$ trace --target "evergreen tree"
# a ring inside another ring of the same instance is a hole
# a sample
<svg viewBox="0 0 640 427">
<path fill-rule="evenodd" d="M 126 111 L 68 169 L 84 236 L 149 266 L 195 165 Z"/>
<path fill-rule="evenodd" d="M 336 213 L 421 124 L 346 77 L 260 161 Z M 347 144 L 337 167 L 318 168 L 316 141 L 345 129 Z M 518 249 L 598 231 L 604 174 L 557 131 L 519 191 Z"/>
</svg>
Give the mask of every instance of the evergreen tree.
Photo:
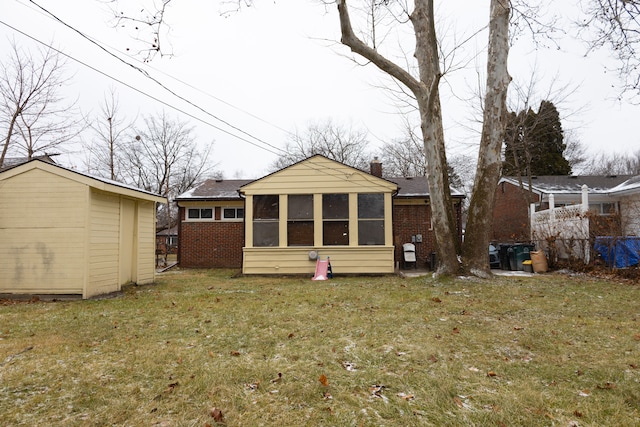
<svg viewBox="0 0 640 427">
<path fill-rule="evenodd" d="M 512 112 L 509 116 L 507 126 L 503 166 L 503 175 L 509 176 L 562 175 L 571 175 L 571 166 L 569 162 L 564 156 L 566 145 L 563 141 L 563 132 L 558 111 L 553 103 L 549 101 L 542 101 L 537 113 L 530 108 L 526 111 L 522 111 L 517 114 Z"/>
</svg>

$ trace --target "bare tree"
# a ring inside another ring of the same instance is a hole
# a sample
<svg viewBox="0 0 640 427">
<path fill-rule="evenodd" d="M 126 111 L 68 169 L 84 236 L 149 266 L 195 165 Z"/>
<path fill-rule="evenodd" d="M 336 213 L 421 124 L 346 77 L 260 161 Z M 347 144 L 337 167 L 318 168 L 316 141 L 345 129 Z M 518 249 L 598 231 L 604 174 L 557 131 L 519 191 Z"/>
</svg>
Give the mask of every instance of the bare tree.
<svg viewBox="0 0 640 427">
<path fill-rule="evenodd" d="M 640 1 L 636 0 L 580 0 L 584 14 L 579 24 L 583 29 L 582 36 L 589 44 L 591 51 L 603 48 L 609 49 L 618 60 L 617 72 L 621 80 L 622 95 L 626 94 L 636 101 L 640 98 L 640 58 L 637 53 L 640 43 Z"/>
<path fill-rule="evenodd" d="M 342 163 L 363 170 L 367 170 L 372 157 L 368 150 L 368 131 L 335 123 L 331 119 L 320 122 L 311 123 L 304 132 L 292 134 L 290 140 L 286 142 L 284 150 L 287 154 L 280 156 L 271 166 L 271 170 L 278 170 L 316 154 L 320 154 Z"/>
<path fill-rule="evenodd" d="M 0 124 L 4 133 L 2 148 L 0 152 L 0 168 L 8 152 L 31 159 L 37 153 L 53 149 L 77 136 L 82 130 L 80 117 L 74 118 L 74 104 L 63 104 L 59 91 L 68 81 L 63 72 L 64 63 L 53 49 L 40 50 L 36 55 L 22 49 L 14 41 L 11 45 L 10 57 L 0 63 Z"/>
<path fill-rule="evenodd" d="M 105 96 L 98 112 L 88 124 L 95 136 L 87 146 L 87 171 L 108 177 L 112 180 L 121 181 L 125 180 L 122 174 L 123 164 L 123 153 L 126 149 L 126 139 L 131 132 L 135 120 L 125 121 L 122 117 L 118 97 L 113 87 Z"/>
<path fill-rule="evenodd" d="M 591 175 L 640 175 L 640 150 L 636 150 L 635 152 L 630 154 L 614 153 L 599 153 L 587 161 L 582 170 L 582 174 Z"/>
<path fill-rule="evenodd" d="M 126 166 L 123 171 L 125 181 L 147 190 L 166 197 L 171 198 L 195 186 L 208 174 L 212 172 L 212 167 L 209 163 L 209 157 L 213 144 L 209 144 L 205 152 L 198 149 L 193 131 L 185 122 L 168 117 L 163 111 L 158 117 L 150 116 L 144 118 L 144 126 L 135 130 L 136 134 L 128 144 L 123 144 L 123 155 Z"/>
</svg>

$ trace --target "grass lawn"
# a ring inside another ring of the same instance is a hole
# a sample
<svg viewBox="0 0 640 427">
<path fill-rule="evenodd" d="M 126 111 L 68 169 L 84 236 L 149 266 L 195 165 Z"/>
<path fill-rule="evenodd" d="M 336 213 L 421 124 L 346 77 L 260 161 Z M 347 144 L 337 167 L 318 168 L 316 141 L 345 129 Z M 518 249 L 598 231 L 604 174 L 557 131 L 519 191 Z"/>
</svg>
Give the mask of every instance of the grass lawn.
<svg viewBox="0 0 640 427">
<path fill-rule="evenodd" d="M 640 286 L 586 277 L 549 274 L 530 278 L 498 277 L 488 280 L 462 279 L 437 281 L 430 278 L 352 277 L 315 282 L 306 277 L 234 277 L 231 270 L 169 271 L 158 276 L 157 285 L 128 288 L 120 297 L 100 300 L 6 304 L 0 306 L 0 425 L 9 426 L 465 426 L 640 426 Z"/>
</svg>

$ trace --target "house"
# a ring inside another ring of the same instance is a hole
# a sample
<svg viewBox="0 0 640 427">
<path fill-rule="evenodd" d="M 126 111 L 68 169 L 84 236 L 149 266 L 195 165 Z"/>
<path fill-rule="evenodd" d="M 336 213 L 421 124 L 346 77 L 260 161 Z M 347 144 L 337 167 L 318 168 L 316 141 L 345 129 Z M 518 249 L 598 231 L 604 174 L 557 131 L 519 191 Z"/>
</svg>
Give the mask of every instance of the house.
<svg viewBox="0 0 640 427">
<path fill-rule="evenodd" d="M 170 228 L 165 228 L 156 232 L 156 254 L 176 254 L 178 245 L 178 226 L 174 226 Z"/>
<path fill-rule="evenodd" d="M 402 260 L 402 243 L 414 242 L 420 266 L 424 267 L 435 250 L 426 178 L 382 178 L 382 164 L 376 160 L 371 165 L 371 174 L 316 155 L 256 180 L 210 180 L 176 198 L 179 209 L 179 236 L 178 261 L 181 267 L 209 268 L 214 267 L 241 268 L 244 274 L 313 274 L 317 258 L 330 258 L 334 273 L 392 273 Z M 462 193 L 454 192 L 454 200 L 460 230 Z"/>
<path fill-rule="evenodd" d="M 495 202 L 491 240 L 498 242 L 531 241 L 530 205 L 534 203 L 536 211 L 549 209 L 551 198 L 555 207 L 561 207 L 582 204 L 583 185 L 588 188 L 588 197 L 589 211 L 600 216 L 607 217 L 614 213 L 621 213 L 621 206 L 625 207 L 626 200 L 633 200 L 633 194 L 625 194 L 621 191 L 613 191 L 617 187 L 635 177 L 629 175 L 593 176 L 570 176 L 537 176 L 531 177 L 531 187 L 527 182 L 527 178 L 522 178 L 522 186 L 519 177 L 501 177 L 495 192 Z M 636 190 L 629 188 L 629 192 L 637 194 L 640 190 L 640 183 Z"/>
<path fill-rule="evenodd" d="M 156 203 L 167 203 L 164 198 L 123 184 L 87 175 L 36 159 L 0 171 L 0 290 L 1 294 L 76 295 L 86 298 L 119 291 L 123 285 L 131 282 L 142 284 L 154 282 L 155 275 L 155 219 Z"/>
<path fill-rule="evenodd" d="M 531 178 L 531 186 L 521 187 L 518 181 L 511 177 L 505 177 L 500 180 L 496 193 L 496 200 L 492 238 L 497 242 L 531 241 L 546 252 L 552 262 L 558 259 L 580 259 L 587 263 L 593 258 L 591 252 L 594 242 L 598 236 L 615 236 L 616 238 L 640 235 L 640 176 L 542 176 Z"/>
</svg>

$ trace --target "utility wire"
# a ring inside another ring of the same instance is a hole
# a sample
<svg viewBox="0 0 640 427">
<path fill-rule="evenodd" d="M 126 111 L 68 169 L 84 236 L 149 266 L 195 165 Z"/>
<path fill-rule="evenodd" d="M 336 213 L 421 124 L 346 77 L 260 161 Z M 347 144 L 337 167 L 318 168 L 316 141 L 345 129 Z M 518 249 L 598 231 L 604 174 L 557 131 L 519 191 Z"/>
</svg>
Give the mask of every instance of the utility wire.
<svg viewBox="0 0 640 427">
<path fill-rule="evenodd" d="M 248 143 L 256 147 L 276 155 L 281 155 L 284 150 L 270 144 L 264 143 L 276 150 L 273 150 L 241 136 L 235 134 L 214 124 L 185 111 L 166 102 L 110 75 L 105 72 L 94 67 L 32 36 L 24 32 L 1 20 L 0 21 L 1 24 L 26 37 L 88 68 L 116 82 L 157 102 L 181 113 L 226 134 Z"/>
<path fill-rule="evenodd" d="M 83 38 L 93 44 L 106 53 L 126 65 L 139 72 L 144 76 L 174 96 L 183 101 L 216 120 L 245 135 L 282 153 L 284 150 L 257 137 L 222 119 L 182 96 L 171 89 L 151 75 L 145 70 L 137 66 L 126 61 L 113 53 L 100 44 L 77 29 L 67 23 L 45 8 L 41 6 L 33 0 L 28 1 L 46 14 L 64 26 L 80 35 Z"/>
</svg>

